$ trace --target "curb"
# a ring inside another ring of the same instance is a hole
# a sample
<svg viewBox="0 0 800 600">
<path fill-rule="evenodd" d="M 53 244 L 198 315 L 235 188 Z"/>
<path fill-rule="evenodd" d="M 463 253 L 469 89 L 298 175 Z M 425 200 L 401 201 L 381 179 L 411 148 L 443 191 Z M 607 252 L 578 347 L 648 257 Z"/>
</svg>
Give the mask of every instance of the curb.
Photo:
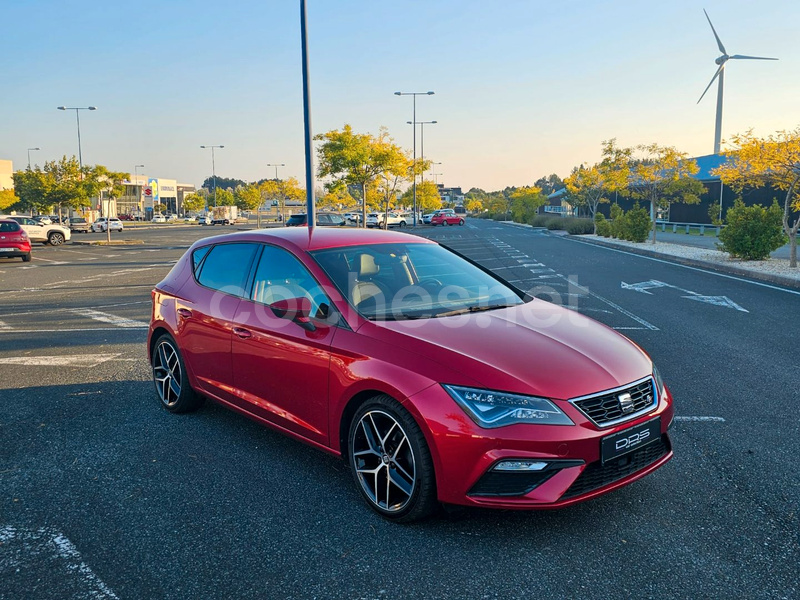
<svg viewBox="0 0 800 600">
<path fill-rule="evenodd" d="M 699 260 L 676 256 L 642 248 L 634 248 L 624 245 L 592 239 L 587 239 L 583 236 L 569 234 L 564 237 L 585 243 L 614 249 L 623 250 L 635 254 L 672 262 L 679 264 L 727 274 L 739 276 L 794 289 L 800 289 L 800 280 L 767 273 L 763 273 L 746 269 L 731 265 L 723 265 L 713 262 Z"/>
</svg>

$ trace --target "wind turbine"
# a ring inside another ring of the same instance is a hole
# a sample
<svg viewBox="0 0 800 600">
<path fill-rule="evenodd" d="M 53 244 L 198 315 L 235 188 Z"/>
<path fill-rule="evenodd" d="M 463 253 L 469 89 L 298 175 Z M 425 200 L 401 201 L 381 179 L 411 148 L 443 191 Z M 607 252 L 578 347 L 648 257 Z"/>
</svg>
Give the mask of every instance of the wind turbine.
<svg viewBox="0 0 800 600">
<path fill-rule="evenodd" d="M 729 59 L 773 60 L 778 60 L 777 58 L 773 58 L 739 55 L 728 55 L 726 50 L 717 33 L 707 13 L 704 8 L 704 12 L 714 35 L 722 55 L 714 60 L 719 67 L 698 101 L 700 102 L 716 79 L 719 78 L 718 89 L 715 132 L 714 153 L 719 155 L 721 143 L 722 107 L 723 100 L 724 70 L 726 64 Z"/>
</svg>

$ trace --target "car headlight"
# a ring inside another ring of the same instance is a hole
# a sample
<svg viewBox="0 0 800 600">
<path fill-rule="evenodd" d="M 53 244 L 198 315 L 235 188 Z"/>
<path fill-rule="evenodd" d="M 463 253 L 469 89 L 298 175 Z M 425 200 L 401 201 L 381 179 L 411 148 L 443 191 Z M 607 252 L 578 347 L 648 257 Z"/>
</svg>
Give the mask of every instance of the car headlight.
<svg viewBox="0 0 800 600">
<path fill-rule="evenodd" d="M 552 425 L 574 425 L 573 421 L 553 403 L 547 399 L 488 390 L 449 385 L 442 386 L 463 410 L 482 428 L 493 428 L 522 423 Z"/>
<path fill-rule="evenodd" d="M 656 383 L 657 392 L 659 401 L 665 394 L 665 385 L 660 373 L 653 363 L 653 376 Z"/>
</svg>

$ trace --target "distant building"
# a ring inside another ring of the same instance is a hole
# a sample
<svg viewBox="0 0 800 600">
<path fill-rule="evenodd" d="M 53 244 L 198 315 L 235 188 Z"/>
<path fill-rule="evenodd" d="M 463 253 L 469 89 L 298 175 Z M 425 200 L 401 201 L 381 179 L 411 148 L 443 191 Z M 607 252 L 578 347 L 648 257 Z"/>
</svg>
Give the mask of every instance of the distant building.
<svg viewBox="0 0 800 600">
<path fill-rule="evenodd" d="M 13 164 L 11 160 L 0 160 L 0 191 L 8 189 L 14 189 L 13 176 Z"/>
<path fill-rule="evenodd" d="M 460 206 L 464 204 L 465 196 L 460 187 L 446 187 L 442 184 L 437 184 L 439 195 L 443 202 L 453 202 L 455 205 Z"/>
</svg>

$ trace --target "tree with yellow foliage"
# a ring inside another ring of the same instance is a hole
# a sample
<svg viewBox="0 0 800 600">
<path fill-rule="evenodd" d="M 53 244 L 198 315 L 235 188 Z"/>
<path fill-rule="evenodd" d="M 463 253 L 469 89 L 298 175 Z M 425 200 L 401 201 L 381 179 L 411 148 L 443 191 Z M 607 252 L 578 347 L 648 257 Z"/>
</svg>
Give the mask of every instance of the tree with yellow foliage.
<svg viewBox="0 0 800 600">
<path fill-rule="evenodd" d="M 783 130 L 764 138 L 754 136 L 752 130 L 733 136 L 730 142 L 734 147 L 724 153 L 728 161 L 711 172 L 719 176 L 723 183 L 740 192 L 746 188 L 759 188 L 768 186 L 784 192 L 783 211 L 783 230 L 790 239 L 790 267 L 797 268 L 797 236 L 800 225 L 800 128 L 790 131 Z"/>
</svg>

